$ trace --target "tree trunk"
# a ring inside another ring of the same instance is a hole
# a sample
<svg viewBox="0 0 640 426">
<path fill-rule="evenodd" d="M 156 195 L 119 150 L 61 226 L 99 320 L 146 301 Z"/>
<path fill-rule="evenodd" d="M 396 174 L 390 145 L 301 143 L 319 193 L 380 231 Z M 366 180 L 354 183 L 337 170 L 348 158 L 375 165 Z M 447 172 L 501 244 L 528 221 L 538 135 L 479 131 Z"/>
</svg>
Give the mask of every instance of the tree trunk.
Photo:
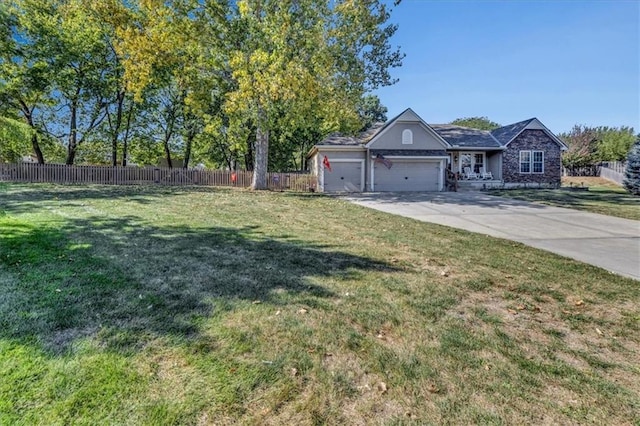
<svg viewBox="0 0 640 426">
<path fill-rule="evenodd" d="M 72 103 L 71 107 L 70 129 L 68 147 L 67 152 L 66 165 L 73 165 L 75 159 L 77 148 L 77 107 L 75 103 Z"/>
<path fill-rule="evenodd" d="M 257 128 L 256 136 L 254 168 L 251 188 L 255 190 L 267 190 L 268 155 L 269 135 L 268 129 L 264 129 L 260 124 Z"/>
<path fill-rule="evenodd" d="M 165 155 L 167 162 L 167 164 L 169 168 L 173 168 L 172 164 L 171 153 L 169 147 L 168 141 L 166 139 L 164 142 L 164 147 Z"/>
<path fill-rule="evenodd" d="M 37 158 L 39 164 L 44 164 L 45 162 L 43 154 L 39 144 L 36 127 L 33 121 L 33 111 L 22 101 L 20 101 L 20 108 L 23 115 L 28 125 L 32 129 L 33 133 L 31 137 L 31 142 L 33 150 Z"/>
<path fill-rule="evenodd" d="M 32 116 L 33 115 L 29 114 L 26 116 L 28 125 L 32 128 L 33 133 L 31 137 L 31 142 L 33 150 L 37 158 L 39 164 L 43 164 L 45 163 L 43 154 L 39 144 L 38 138 L 35 126 L 33 122 Z"/>
<path fill-rule="evenodd" d="M 38 137 L 34 129 L 34 133 L 32 135 L 31 140 L 32 146 L 37 158 L 38 164 L 44 164 L 45 162 L 43 154 L 39 146 Z"/>
<path fill-rule="evenodd" d="M 118 139 L 122 123 L 123 107 L 125 94 L 124 90 L 117 93 L 117 105 L 115 125 L 112 128 L 112 165 L 116 167 L 118 163 L 117 158 L 117 153 Z"/>
<path fill-rule="evenodd" d="M 133 111 L 133 104 L 131 104 L 127 115 L 127 119 L 125 133 L 123 141 L 123 145 L 122 164 L 123 167 L 127 165 L 128 151 L 128 142 L 131 124 L 131 119 Z"/>
<path fill-rule="evenodd" d="M 195 138 L 195 134 L 189 132 L 187 135 L 184 159 L 183 168 L 187 170 L 190 159 L 192 147 L 193 139 Z"/>
</svg>

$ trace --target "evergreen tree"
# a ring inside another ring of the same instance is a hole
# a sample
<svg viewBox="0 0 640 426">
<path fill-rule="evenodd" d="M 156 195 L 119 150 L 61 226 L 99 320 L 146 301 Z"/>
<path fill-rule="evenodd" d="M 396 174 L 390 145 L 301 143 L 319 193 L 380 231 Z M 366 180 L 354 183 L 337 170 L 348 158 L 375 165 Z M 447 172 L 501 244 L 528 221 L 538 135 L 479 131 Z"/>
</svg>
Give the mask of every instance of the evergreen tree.
<svg viewBox="0 0 640 426">
<path fill-rule="evenodd" d="M 628 154 L 627 159 L 627 163 L 625 175 L 624 186 L 632 195 L 640 195 L 640 137 L 635 142 Z"/>
</svg>

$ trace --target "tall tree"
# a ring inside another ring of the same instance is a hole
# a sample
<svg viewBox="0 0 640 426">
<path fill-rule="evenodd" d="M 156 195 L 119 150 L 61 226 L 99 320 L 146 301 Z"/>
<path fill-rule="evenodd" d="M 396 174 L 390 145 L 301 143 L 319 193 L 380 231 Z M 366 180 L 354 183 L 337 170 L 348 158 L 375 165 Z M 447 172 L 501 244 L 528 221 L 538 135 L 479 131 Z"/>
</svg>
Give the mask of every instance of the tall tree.
<svg viewBox="0 0 640 426">
<path fill-rule="evenodd" d="M 603 126 L 591 127 L 583 125 L 575 125 L 570 132 L 558 134 L 568 145 L 569 149 L 563 156 L 563 162 L 566 167 L 572 166 L 577 167 L 592 165 L 602 161 L 624 161 L 630 149 L 637 137 L 634 133 L 634 129 L 628 126 L 614 127 Z"/>
<path fill-rule="evenodd" d="M 388 109 L 382 104 L 378 96 L 369 94 L 362 98 L 358 106 L 358 113 L 363 124 L 361 130 L 363 131 L 369 128 L 378 122 L 386 122 Z"/>
<path fill-rule="evenodd" d="M 236 43 L 229 56 L 229 65 L 237 87 L 228 95 L 226 109 L 229 114 L 242 116 L 256 124 L 256 132 L 253 189 L 267 189 L 269 138 L 275 124 L 278 109 L 284 104 L 291 122 L 307 114 L 317 114 L 323 117 L 327 128 L 346 127 L 352 131 L 358 129 L 357 104 L 365 92 L 394 82 L 387 70 L 401 64 L 402 54 L 390 48 L 389 39 L 396 30 L 396 26 L 387 24 L 390 14 L 384 2 L 377 0 L 350 1 L 278 0 L 238 0 L 233 21 L 233 26 Z"/>
<path fill-rule="evenodd" d="M 451 124 L 466 127 L 482 130 L 492 130 L 501 127 L 501 125 L 495 122 L 491 121 L 488 117 L 484 116 L 478 116 L 474 117 L 457 118 L 450 123 Z"/>
<path fill-rule="evenodd" d="M 106 101 L 105 90 L 106 75 L 109 71 L 109 63 L 106 57 L 108 53 L 104 35 L 96 19 L 87 10 L 82 0 L 15 0 L 20 2 L 27 18 L 25 36 L 31 41 L 31 45 L 40 60 L 45 62 L 50 72 L 49 77 L 53 88 L 52 97 L 57 104 L 49 110 L 48 121 L 59 125 L 45 129 L 50 133 L 67 139 L 67 164 L 73 164 L 79 146 L 96 128 L 104 117 L 103 105 Z M 65 129 L 59 123 L 66 122 Z"/>
<path fill-rule="evenodd" d="M 628 154 L 624 183 L 624 187 L 632 194 L 636 195 L 640 195 L 640 137 L 638 137 L 632 147 Z"/>
<path fill-rule="evenodd" d="M 17 113 L 26 124 L 32 129 L 30 133 L 31 148 L 39 164 L 44 164 L 45 160 L 40 143 L 39 131 L 41 127 L 37 124 L 37 114 L 42 107 L 52 101 L 49 96 L 50 88 L 51 70 L 28 35 L 29 22 L 30 18 L 25 9 L 23 2 L 18 1 L 9 6 L 5 3 L 0 3 L 0 107 L 5 110 L 10 109 Z"/>
<path fill-rule="evenodd" d="M 595 154 L 597 150 L 597 145 L 598 139 L 597 134 L 593 129 L 586 126 L 579 125 L 575 125 L 570 132 L 557 135 L 567 144 L 568 149 L 563 155 L 562 162 L 565 167 L 582 167 L 592 165 L 596 159 Z"/>
<path fill-rule="evenodd" d="M 593 129 L 597 135 L 598 142 L 597 147 L 597 156 L 600 161 L 624 161 L 631 148 L 636 140 L 636 136 L 632 127 L 625 126 L 617 127 L 600 126 Z"/>
</svg>

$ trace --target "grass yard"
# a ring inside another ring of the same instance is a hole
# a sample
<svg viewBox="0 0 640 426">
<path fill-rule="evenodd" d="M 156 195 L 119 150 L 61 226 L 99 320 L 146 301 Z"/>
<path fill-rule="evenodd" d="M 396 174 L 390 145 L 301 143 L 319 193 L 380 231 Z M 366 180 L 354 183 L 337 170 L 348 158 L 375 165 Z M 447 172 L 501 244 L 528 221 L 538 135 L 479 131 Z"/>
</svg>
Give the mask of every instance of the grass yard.
<svg viewBox="0 0 640 426">
<path fill-rule="evenodd" d="M 596 268 L 515 243 L 379 213 L 322 195 L 149 187 L 88 187 L 3 184 L 0 193 L 0 424 L 273 424 L 603 424 L 638 424 L 640 409 L 640 284 Z"/>
<path fill-rule="evenodd" d="M 640 220 L 640 197 L 631 196 L 625 189 L 610 181 L 599 177 L 563 177 L 562 187 L 588 187 L 589 191 L 569 191 L 565 189 L 551 190 L 526 189 L 518 190 L 501 190 L 491 191 L 492 194 L 527 201 L 540 203 L 553 206 L 570 208 L 584 211 L 629 219 Z"/>
</svg>

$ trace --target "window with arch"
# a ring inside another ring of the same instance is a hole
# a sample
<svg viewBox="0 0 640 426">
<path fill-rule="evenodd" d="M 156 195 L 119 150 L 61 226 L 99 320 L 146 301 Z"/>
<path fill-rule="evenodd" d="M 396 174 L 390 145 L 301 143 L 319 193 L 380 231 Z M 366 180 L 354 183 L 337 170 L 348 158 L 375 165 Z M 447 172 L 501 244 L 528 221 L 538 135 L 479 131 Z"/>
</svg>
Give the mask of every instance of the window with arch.
<svg viewBox="0 0 640 426">
<path fill-rule="evenodd" d="M 402 133 L 402 144 L 413 144 L 413 134 L 411 130 L 409 129 L 405 129 Z"/>
</svg>

